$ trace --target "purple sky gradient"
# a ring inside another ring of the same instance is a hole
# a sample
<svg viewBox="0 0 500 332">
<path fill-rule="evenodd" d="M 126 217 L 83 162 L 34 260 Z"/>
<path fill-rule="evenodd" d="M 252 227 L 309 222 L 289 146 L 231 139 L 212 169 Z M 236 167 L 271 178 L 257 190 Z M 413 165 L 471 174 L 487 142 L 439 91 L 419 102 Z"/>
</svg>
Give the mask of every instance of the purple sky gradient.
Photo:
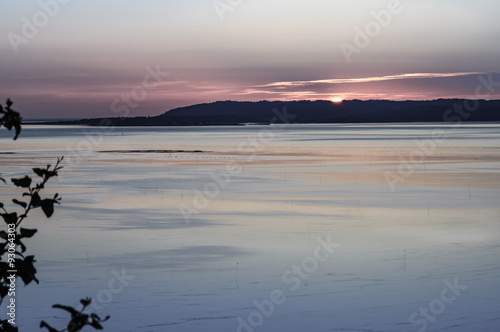
<svg viewBox="0 0 500 332">
<path fill-rule="evenodd" d="M 491 0 L 466 1 L 462 0 L 420 1 L 336 0 L 273 0 L 233 1 L 231 6 L 227 0 L 119 1 L 41 0 L 37 1 L 4 1 L 0 3 L 1 26 L 0 53 L 0 98 L 13 98 L 16 108 L 27 118 L 60 117 L 74 118 L 117 116 L 116 107 L 128 102 L 129 115 L 156 115 L 175 107 L 220 100 L 270 100 L 331 99 L 336 97 L 346 99 L 395 99 L 474 98 L 479 75 L 486 77 L 493 72 L 494 81 L 500 81 L 500 45 L 499 2 Z M 379 27 L 362 48 L 355 44 L 358 28 L 363 30 L 375 24 Z M 158 68 L 163 73 L 159 82 L 152 80 L 146 68 Z M 349 63 L 340 45 L 356 46 L 358 52 L 351 54 Z M 389 13 L 384 24 L 376 23 L 373 13 Z M 500 99 L 500 87 L 488 94 L 488 99 Z M 31 24 L 35 25 L 36 33 L 26 27 Z M 397 13 L 390 13 L 391 5 L 398 9 Z M 150 83 L 146 89 L 142 88 L 144 80 Z"/>
</svg>

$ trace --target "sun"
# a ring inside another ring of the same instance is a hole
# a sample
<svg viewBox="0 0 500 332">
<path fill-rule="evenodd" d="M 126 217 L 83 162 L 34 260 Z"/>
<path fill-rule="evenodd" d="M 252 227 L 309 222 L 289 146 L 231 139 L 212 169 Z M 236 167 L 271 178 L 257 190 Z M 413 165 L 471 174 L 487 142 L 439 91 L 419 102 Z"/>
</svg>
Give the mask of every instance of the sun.
<svg viewBox="0 0 500 332">
<path fill-rule="evenodd" d="M 338 97 L 336 97 L 331 100 L 333 103 L 342 103 L 343 99 Z"/>
</svg>

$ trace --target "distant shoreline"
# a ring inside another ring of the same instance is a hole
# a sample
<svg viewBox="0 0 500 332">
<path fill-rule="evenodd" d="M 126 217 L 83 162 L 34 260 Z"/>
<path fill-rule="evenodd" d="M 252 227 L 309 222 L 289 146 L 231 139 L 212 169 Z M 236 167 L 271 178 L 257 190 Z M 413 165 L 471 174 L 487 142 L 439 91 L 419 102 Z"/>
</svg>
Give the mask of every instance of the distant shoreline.
<svg viewBox="0 0 500 332">
<path fill-rule="evenodd" d="M 275 101 L 245 102 L 225 101 L 195 105 L 173 109 L 157 116 L 93 118 L 74 120 L 31 120 L 26 124 L 41 125 L 75 125 L 98 126 L 234 126 L 280 124 L 288 123 L 293 124 L 361 123 L 407 123 L 411 122 L 438 123 L 446 122 L 450 123 L 465 122 L 489 122 L 500 121 L 500 100 L 450 99 L 438 99 L 429 101 L 347 100 L 340 103 L 334 103 L 330 101 Z"/>
</svg>

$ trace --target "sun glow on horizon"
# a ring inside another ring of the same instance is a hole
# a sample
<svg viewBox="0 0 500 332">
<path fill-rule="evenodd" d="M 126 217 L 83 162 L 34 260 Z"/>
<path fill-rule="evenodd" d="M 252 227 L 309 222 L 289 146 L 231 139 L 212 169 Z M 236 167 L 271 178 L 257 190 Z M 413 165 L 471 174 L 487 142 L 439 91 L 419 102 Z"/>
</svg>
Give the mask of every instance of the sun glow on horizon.
<svg viewBox="0 0 500 332">
<path fill-rule="evenodd" d="M 331 101 L 334 103 L 342 103 L 343 101 L 343 99 L 339 97 L 334 97 L 336 98 L 332 98 Z"/>
</svg>

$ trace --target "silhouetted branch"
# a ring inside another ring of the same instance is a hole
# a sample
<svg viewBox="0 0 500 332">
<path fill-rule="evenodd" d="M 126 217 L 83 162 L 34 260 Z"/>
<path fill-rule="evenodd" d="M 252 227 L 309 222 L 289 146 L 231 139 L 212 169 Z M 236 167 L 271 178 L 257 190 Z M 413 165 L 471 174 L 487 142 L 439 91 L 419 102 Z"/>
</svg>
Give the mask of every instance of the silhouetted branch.
<svg viewBox="0 0 500 332">
<path fill-rule="evenodd" d="M 12 296 L 9 287 L 19 277 L 26 286 L 33 281 L 38 282 L 36 275 L 37 271 L 34 266 L 35 261 L 34 256 L 25 256 L 26 247 L 21 239 L 32 238 L 38 230 L 21 228 L 21 223 L 32 209 L 40 208 L 48 219 L 54 214 L 54 204 L 60 204 L 61 199 L 57 193 L 52 198 L 42 198 L 40 193 L 50 178 L 58 176 L 58 171 L 63 167 L 59 166 L 65 157 L 60 157 L 54 166 L 49 164 L 44 168 L 32 168 L 33 172 L 42 180 L 37 182 L 27 175 L 20 178 L 12 178 L 11 182 L 16 186 L 25 190 L 21 199 L 12 199 L 12 203 L 22 208 L 23 212 L 19 215 L 15 212 L 9 212 L 5 207 L 4 203 L 0 202 L 0 216 L 8 226 L 7 231 L 0 231 L 0 258 L 0 304 L 7 295 Z M 90 298 L 80 300 L 83 308 L 79 311 L 71 307 L 57 304 L 52 307 L 68 311 L 71 315 L 71 319 L 65 329 L 57 330 L 44 321 L 40 322 L 40 328 L 45 328 L 50 332 L 79 332 L 84 326 L 89 325 L 96 329 L 102 330 L 101 322 L 108 320 L 109 316 L 102 320 L 96 313 L 87 314 L 83 312 L 91 302 Z M 15 129 L 15 141 L 21 132 L 21 115 L 11 109 L 12 101 L 8 98 L 5 108 L 0 104 L 0 125 L 10 130 Z M 0 320 L 0 332 L 19 332 L 15 324 L 15 318 L 8 320 Z M 3 183 L 7 184 L 4 179 L 0 178 Z M 7 260 L 2 259 L 6 256 Z"/>
<path fill-rule="evenodd" d="M 13 103 L 10 99 L 7 99 L 5 109 L 0 103 L 0 124 L 9 130 L 15 129 L 15 135 L 13 139 L 16 140 L 19 135 L 21 131 L 21 124 L 22 118 L 18 112 L 14 111 L 11 107 Z"/>
<path fill-rule="evenodd" d="M 67 306 L 58 304 L 53 305 L 53 308 L 58 308 L 66 311 L 71 314 L 71 319 L 68 324 L 65 330 L 69 332 L 78 332 L 82 330 L 82 328 L 88 325 L 98 330 L 104 329 L 100 323 L 108 320 L 111 316 L 108 316 L 102 319 L 95 313 L 87 314 L 83 312 L 86 308 L 91 302 L 91 298 L 87 298 L 80 301 L 82 305 L 82 309 L 79 311 L 72 307 Z M 51 332 L 61 332 L 47 324 L 47 323 L 43 321 L 39 324 L 41 328 L 45 327 Z"/>
</svg>

